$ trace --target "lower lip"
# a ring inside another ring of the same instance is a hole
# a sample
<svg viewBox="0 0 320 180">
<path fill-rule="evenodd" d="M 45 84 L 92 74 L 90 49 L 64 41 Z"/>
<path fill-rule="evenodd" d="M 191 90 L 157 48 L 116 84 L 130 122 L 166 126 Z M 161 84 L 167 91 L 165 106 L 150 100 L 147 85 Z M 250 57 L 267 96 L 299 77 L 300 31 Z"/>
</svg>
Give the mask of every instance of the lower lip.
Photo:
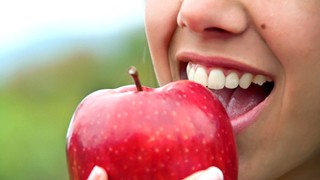
<svg viewBox="0 0 320 180">
<path fill-rule="evenodd" d="M 233 128 L 233 130 L 236 135 L 240 133 L 244 130 L 246 129 L 255 122 L 257 121 L 258 117 L 268 104 L 269 104 L 271 96 L 272 96 L 273 92 L 273 90 L 266 99 L 258 104 L 258 105 L 246 113 L 237 117 L 233 119 L 231 119 L 231 123 Z"/>
</svg>

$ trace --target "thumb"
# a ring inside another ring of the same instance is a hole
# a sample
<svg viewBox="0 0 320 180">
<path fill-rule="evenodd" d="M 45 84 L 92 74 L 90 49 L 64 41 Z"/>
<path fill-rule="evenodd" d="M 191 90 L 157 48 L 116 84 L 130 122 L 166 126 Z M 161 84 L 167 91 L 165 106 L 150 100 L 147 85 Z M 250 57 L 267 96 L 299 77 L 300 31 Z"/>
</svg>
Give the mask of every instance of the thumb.
<svg viewBox="0 0 320 180">
<path fill-rule="evenodd" d="M 102 168 L 98 166 L 95 166 L 91 172 L 88 178 L 88 180 L 108 180 L 107 174 L 105 170 Z"/>
<path fill-rule="evenodd" d="M 209 167 L 209 168 L 205 170 L 199 171 L 191 175 L 184 179 L 185 180 L 223 180 L 223 174 L 221 170 L 219 168 L 215 167 Z"/>
<path fill-rule="evenodd" d="M 219 168 L 215 167 L 209 167 L 209 168 L 202 172 L 197 179 L 198 180 L 222 180 L 224 179 L 222 171 Z"/>
</svg>

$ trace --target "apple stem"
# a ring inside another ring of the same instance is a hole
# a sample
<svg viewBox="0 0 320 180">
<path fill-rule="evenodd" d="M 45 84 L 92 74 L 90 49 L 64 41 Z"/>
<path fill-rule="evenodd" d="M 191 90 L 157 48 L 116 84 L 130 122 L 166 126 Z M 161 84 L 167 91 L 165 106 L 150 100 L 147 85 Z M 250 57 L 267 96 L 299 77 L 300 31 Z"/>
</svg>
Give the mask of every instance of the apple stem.
<svg viewBox="0 0 320 180">
<path fill-rule="evenodd" d="M 128 71 L 129 75 L 131 75 L 135 83 L 137 90 L 138 91 L 143 91 L 143 90 L 140 80 L 139 80 L 137 68 L 133 66 L 131 66 Z"/>
</svg>

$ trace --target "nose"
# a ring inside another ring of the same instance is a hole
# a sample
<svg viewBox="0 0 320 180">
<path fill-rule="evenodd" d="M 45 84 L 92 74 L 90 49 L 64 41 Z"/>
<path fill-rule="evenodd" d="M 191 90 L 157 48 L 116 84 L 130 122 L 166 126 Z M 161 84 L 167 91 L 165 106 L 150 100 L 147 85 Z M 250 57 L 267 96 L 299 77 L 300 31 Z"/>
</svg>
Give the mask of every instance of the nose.
<svg viewBox="0 0 320 180">
<path fill-rule="evenodd" d="M 178 15 L 177 20 L 178 26 L 183 28 L 187 28 L 194 32 L 200 33 L 207 32 L 213 32 L 217 33 L 226 32 L 234 34 L 239 34 L 246 30 L 248 26 L 248 18 L 246 12 L 244 8 L 238 1 L 232 0 L 183 0 Z"/>
</svg>

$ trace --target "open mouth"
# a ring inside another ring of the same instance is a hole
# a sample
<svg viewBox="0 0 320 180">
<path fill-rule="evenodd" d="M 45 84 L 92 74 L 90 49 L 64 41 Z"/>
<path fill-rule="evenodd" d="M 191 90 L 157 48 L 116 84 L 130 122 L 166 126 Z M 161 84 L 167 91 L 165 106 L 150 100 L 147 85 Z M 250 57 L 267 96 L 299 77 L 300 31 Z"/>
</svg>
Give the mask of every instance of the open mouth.
<svg viewBox="0 0 320 180">
<path fill-rule="evenodd" d="M 237 133 L 254 122 L 257 117 L 259 112 L 263 109 L 262 104 L 272 92 L 274 85 L 273 80 L 268 76 L 261 74 L 256 74 L 249 72 L 244 72 L 239 70 L 221 67 L 209 67 L 189 62 L 180 62 L 180 79 L 187 79 L 198 83 L 209 88 L 218 98 L 225 108 L 231 120 L 234 130 Z"/>
</svg>

